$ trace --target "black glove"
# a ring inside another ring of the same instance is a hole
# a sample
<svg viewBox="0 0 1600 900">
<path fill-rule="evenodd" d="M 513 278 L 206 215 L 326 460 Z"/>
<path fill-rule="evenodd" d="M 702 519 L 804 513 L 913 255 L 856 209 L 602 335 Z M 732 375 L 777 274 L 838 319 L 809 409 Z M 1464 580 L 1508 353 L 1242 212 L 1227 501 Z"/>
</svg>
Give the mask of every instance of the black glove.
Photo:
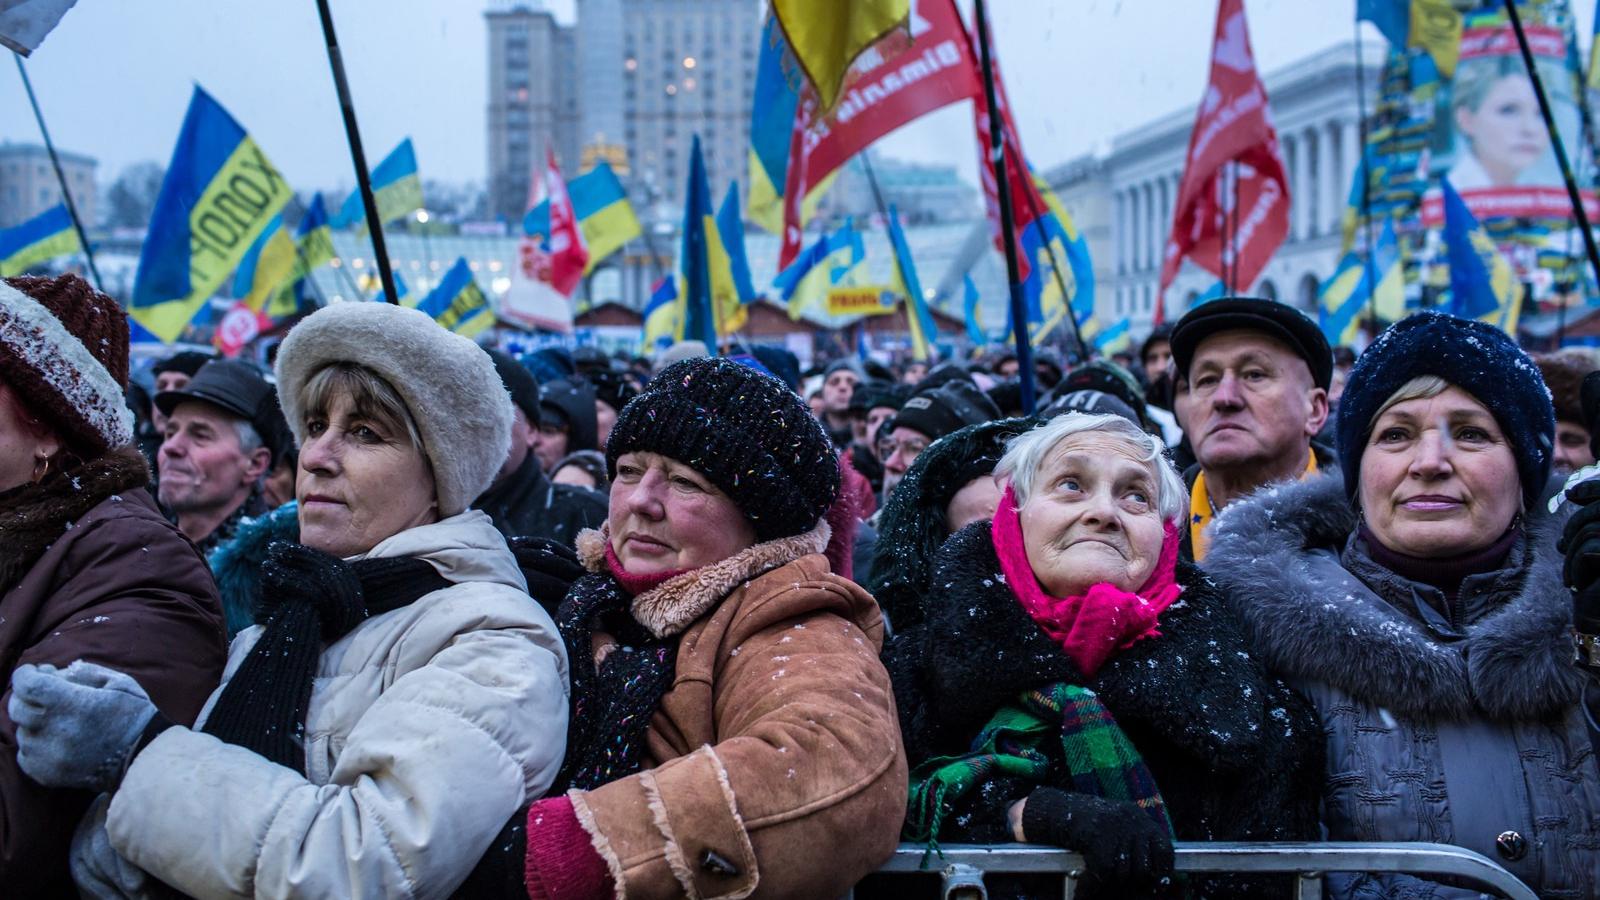
<svg viewBox="0 0 1600 900">
<path fill-rule="evenodd" d="M 587 574 L 573 549 L 557 541 L 541 538 L 520 536 L 511 538 L 508 543 L 527 581 L 529 594 L 553 616 L 574 582 Z"/>
<path fill-rule="evenodd" d="M 280 541 L 271 543 L 261 570 L 263 601 L 275 606 L 289 602 L 307 601 L 320 612 L 325 639 L 348 633 L 366 617 L 360 578 L 350 564 L 330 554 L 298 543 Z"/>
<path fill-rule="evenodd" d="M 1022 812 L 1023 833 L 1031 843 L 1047 843 L 1080 853 L 1086 861 L 1086 878 L 1107 887 L 1127 891 L 1146 889 L 1171 879 L 1174 868 L 1174 850 L 1171 835 L 1136 804 L 1050 788 L 1037 788 L 1029 794 Z"/>
</svg>

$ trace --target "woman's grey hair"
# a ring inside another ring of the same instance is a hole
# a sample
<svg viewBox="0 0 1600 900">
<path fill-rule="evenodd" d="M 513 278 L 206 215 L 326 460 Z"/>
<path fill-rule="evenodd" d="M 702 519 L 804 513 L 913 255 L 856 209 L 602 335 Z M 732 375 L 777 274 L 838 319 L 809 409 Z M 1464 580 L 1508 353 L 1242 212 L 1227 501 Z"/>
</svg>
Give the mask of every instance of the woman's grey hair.
<svg viewBox="0 0 1600 900">
<path fill-rule="evenodd" d="M 1418 399 L 1430 399 L 1439 395 L 1452 386 L 1440 376 L 1424 374 L 1412 378 L 1391 394 L 1379 407 L 1366 425 L 1366 431 L 1369 436 L 1379 419 L 1389 410 L 1397 404 Z"/>
<path fill-rule="evenodd" d="M 1034 487 L 1034 478 L 1047 456 L 1065 439 L 1073 435 L 1095 432 L 1122 439 L 1151 468 L 1154 485 L 1154 506 L 1163 522 L 1174 522 L 1183 517 L 1187 494 L 1182 478 L 1165 456 L 1162 444 L 1153 436 L 1148 434 L 1121 416 L 1084 414 L 1073 412 L 1053 419 L 1010 440 L 993 474 L 997 481 L 1009 479 L 1019 508 L 1026 505 Z"/>
</svg>

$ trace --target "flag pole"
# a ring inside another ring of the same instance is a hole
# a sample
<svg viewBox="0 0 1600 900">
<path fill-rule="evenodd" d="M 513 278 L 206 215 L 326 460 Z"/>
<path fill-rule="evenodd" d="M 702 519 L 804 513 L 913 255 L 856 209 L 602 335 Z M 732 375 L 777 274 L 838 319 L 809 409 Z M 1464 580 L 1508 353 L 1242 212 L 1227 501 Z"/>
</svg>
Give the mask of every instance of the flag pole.
<svg viewBox="0 0 1600 900">
<path fill-rule="evenodd" d="M 328 0 L 316 0 L 331 68 L 360 191 L 382 285 L 389 303 L 398 304 L 399 300 L 368 171 L 352 101 L 330 10 Z"/>
<path fill-rule="evenodd" d="M 81 246 L 95 289 L 104 292 L 87 234 L 78 212 L 53 143 L 20 54 L 14 54 L 14 59 L 59 183 L 62 196 L 80 241 Z"/>
<path fill-rule="evenodd" d="M 1503 0 L 1517 38 L 1525 69 L 1534 88 L 1546 130 L 1553 147 L 1573 210 L 1580 227 L 1591 269 L 1597 280 L 1600 281 L 1600 250 L 1596 244 L 1574 174 L 1554 120 L 1548 98 L 1536 65 L 1514 0 Z"/>
<path fill-rule="evenodd" d="M 1361 231 L 1366 251 L 1364 265 L 1368 288 L 1368 337 L 1376 337 L 1378 322 L 1376 303 L 1376 293 L 1378 282 L 1376 275 L 1372 229 L 1371 194 L 1372 173 L 1366 164 L 1369 129 L 1361 21 L 1357 18 L 1355 32 L 1356 79 L 1358 123 L 1360 148 L 1356 171 L 1361 176 L 1360 211 L 1356 227 Z"/>
<path fill-rule="evenodd" d="M 1035 372 L 1021 281 L 1009 179 L 1007 175 L 1000 110 L 997 101 L 985 4 L 984 0 L 974 0 L 974 13 L 978 31 L 981 72 L 988 109 L 990 158 L 996 180 L 998 206 L 1009 288 L 1014 340 L 1019 367 L 1022 414 L 1032 415 L 1036 409 L 1034 382 Z"/>
</svg>

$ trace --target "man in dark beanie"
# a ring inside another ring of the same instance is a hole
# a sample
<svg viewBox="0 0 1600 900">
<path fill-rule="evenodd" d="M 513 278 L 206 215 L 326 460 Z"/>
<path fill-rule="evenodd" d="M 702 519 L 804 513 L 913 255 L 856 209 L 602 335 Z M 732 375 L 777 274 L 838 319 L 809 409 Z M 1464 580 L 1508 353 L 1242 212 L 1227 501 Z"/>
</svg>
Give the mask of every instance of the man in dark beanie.
<svg viewBox="0 0 1600 900">
<path fill-rule="evenodd" d="M 1594 463 L 1596 459 L 1590 449 L 1590 435 L 1585 427 L 1581 397 L 1581 386 L 1585 376 L 1600 369 L 1600 363 L 1593 351 L 1577 348 L 1536 354 L 1533 358 L 1550 392 L 1556 414 L 1555 448 L 1552 471 L 1564 478 L 1571 473 Z"/>
<path fill-rule="evenodd" d="M 622 409 L 639 392 L 622 373 L 611 369 L 594 369 L 584 376 L 594 388 L 595 396 L 596 435 L 597 447 L 604 447 L 611 429 Z M 588 448 L 574 448 L 574 452 Z"/>
<path fill-rule="evenodd" d="M 1176 323 L 1170 338 L 1176 373 L 1174 410 L 1198 461 L 1183 474 L 1191 489 L 1189 527 L 1183 531 L 1183 554 L 1201 562 L 1210 542 L 1205 533 L 1216 513 L 1267 484 L 1303 478 L 1335 463 L 1330 448 L 1313 444 L 1330 413 L 1327 395 L 1333 367 L 1330 347 L 1320 328 L 1302 313 L 1286 305 L 1261 298 L 1223 298 L 1193 308 Z"/>
<path fill-rule="evenodd" d="M 541 388 L 539 425 L 533 449 L 541 467 L 548 475 L 562 458 L 575 451 L 599 449 L 595 386 L 580 377 L 573 376 L 543 383 Z"/>
<path fill-rule="evenodd" d="M 921 390 L 907 400 L 890 424 L 890 434 L 880 453 L 884 460 L 884 503 L 889 498 L 916 458 L 935 441 L 966 426 L 1001 418 L 1001 412 L 987 396 L 968 380 L 954 379 L 931 390 Z"/>
<path fill-rule="evenodd" d="M 852 359 L 841 359 L 831 363 L 823 370 L 822 399 L 822 423 L 837 447 L 842 449 L 850 443 L 854 435 L 854 420 L 849 406 L 856 386 L 864 381 L 865 377 L 859 365 Z"/>
<path fill-rule="evenodd" d="M 205 364 L 215 358 L 212 354 L 198 351 L 180 351 L 156 363 L 151 370 L 155 383 L 155 393 L 182 390 Z M 157 434 L 164 434 L 167 416 L 153 404 L 153 394 L 150 418 Z"/>
<path fill-rule="evenodd" d="M 514 404 L 510 447 L 505 461 L 490 487 L 471 505 L 487 513 L 497 529 L 507 537 L 543 537 L 569 546 L 583 528 L 596 527 L 606 516 L 605 496 L 578 486 L 551 483 L 534 451 L 541 422 L 541 392 L 539 382 L 527 368 L 500 351 L 490 350 L 490 356 Z"/>
</svg>

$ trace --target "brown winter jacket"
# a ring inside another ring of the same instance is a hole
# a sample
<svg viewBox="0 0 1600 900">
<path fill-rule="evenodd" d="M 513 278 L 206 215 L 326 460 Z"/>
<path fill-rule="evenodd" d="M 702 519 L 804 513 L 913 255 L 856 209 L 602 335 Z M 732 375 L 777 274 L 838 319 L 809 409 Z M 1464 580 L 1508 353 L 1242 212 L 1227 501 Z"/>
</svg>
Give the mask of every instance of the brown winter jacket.
<svg viewBox="0 0 1600 900">
<path fill-rule="evenodd" d="M 0 573 L 22 571 L 12 584 L 0 578 L 0 735 L 0 897 L 77 897 L 68 869 L 67 854 L 72 831 L 93 798 L 88 792 L 42 788 L 17 768 L 15 727 L 4 711 L 10 699 L 10 675 L 24 662 L 64 667 L 81 658 L 133 676 L 167 717 L 191 723 L 222 674 L 225 651 L 220 605 L 212 577 L 197 549 L 161 516 L 143 485 L 146 477 L 142 460 L 132 475 L 115 459 L 101 458 L 76 477 L 82 491 L 102 490 L 102 499 L 78 517 L 51 513 L 73 501 L 19 503 L 16 494 L 0 495 Z M 49 543 L 29 566 L 25 557 L 30 533 Z"/>
<path fill-rule="evenodd" d="M 838 897 L 887 858 L 896 845 L 907 799 L 907 769 L 889 679 L 877 656 L 883 641 L 883 622 L 874 599 L 855 584 L 832 574 L 822 553 L 828 533 L 825 523 L 809 534 L 769 542 L 638 595 L 633 616 L 657 634 L 681 630 L 675 676 L 648 729 L 647 770 L 587 792 L 569 791 L 576 813 L 615 879 L 618 898 Z M 603 568 L 604 541 L 592 530 L 579 537 L 580 554 L 591 571 Z"/>
</svg>

